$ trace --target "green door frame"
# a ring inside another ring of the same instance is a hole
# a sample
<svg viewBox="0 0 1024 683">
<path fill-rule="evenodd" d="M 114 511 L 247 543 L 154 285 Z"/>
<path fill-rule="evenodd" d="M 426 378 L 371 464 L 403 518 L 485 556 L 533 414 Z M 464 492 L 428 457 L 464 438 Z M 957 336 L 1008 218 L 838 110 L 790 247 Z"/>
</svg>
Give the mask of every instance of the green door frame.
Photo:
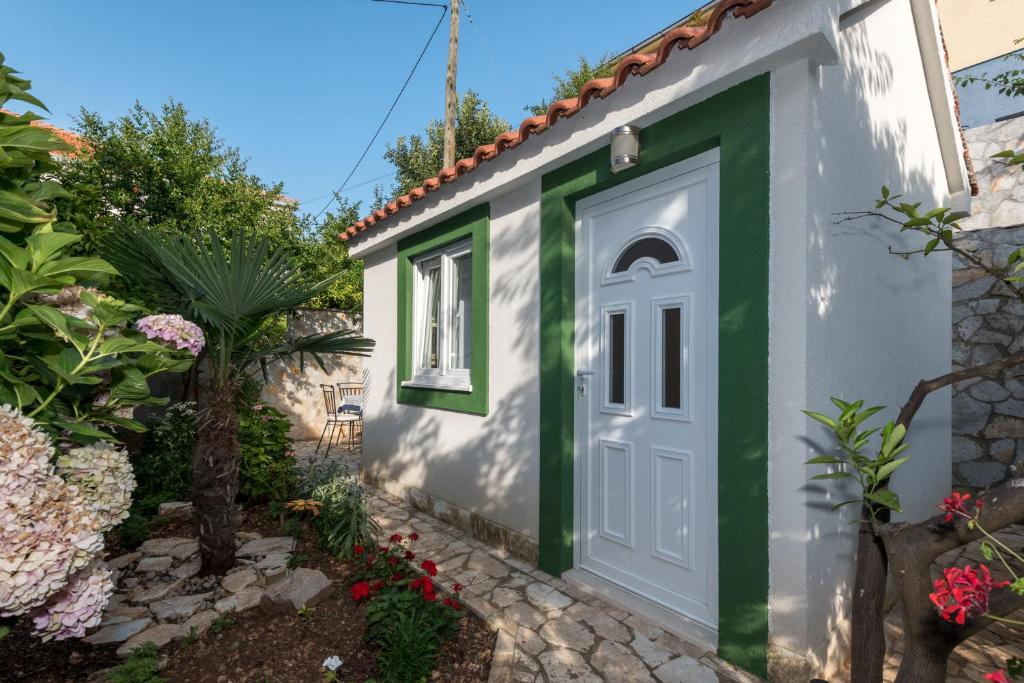
<svg viewBox="0 0 1024 683">
<path fill-rule="evenodd" d="M 539 567 L 556 576 L 573 566 L 574 349 L 575 303 L 575 205 L 580 199 L 716 147 L 720 147 L 720 209 L 718 510 L 719 520 L 719 656 L 761 677 L 767 675 L 768 525 L 767 472 L 768 382 L 769 140 L 770 78 L 765 73 L 645 128 L 641 133 L 641 164 L 614 176 L 610 172 L 608 146 L 542 176 L 540 243 L 540 444 Z"/>
</svg>

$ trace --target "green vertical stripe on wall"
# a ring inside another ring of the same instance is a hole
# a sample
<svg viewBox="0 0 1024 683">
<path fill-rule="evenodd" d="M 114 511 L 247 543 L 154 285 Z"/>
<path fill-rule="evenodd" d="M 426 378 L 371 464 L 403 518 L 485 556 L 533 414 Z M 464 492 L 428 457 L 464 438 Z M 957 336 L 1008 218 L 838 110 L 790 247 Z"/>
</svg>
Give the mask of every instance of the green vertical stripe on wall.
<svg viewBox="0 0 1024 683">
<path fill-rule="evenodd" d="M 541 285 L 540 377 L 540 568 L 557 575 L 573 566 L 573 511 L 575 263 L 575 203 L 582 198 L 715 147 L 720 147 L 719 420 L 718 450 L 719 564 L 719 655 L 726 660 L 759 675 L 767 676 L 768 600 L 768 512 L 767 487 L 769 184 L 769 76 L 763 74 L 645 128 L 641 134 L 641 164 L 618 175 L 610 174 L 607 146 L 545 175 L 542 180 L 540 281 Z"/>
</svg>

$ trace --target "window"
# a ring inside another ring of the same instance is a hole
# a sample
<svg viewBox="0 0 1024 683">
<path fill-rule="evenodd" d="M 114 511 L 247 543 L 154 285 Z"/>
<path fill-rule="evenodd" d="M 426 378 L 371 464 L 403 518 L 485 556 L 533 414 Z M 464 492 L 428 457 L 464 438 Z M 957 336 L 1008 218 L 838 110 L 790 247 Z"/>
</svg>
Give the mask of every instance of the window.
<svg viewBox="0 0 1024 683">
<path fill-rule="evenodd" d="M 472 241 L 467 239 L 417 257 L 414 261 L 413 299 L 414 303 L 414 341 L 412 377 L 402 384 L 409 386 L 440 387 L 457 390 L 471 391 L 472 345 L 472 288 L 473 269 Z"/>
<path fill-rule="evenodd" d="M 631 244 L 618 258 L 612 272 L 617 273 L 627 272 L 634 263 L 642 258 L 648 258 L 660 265 L 681 261 L 679 256 L 671 244 L 659 237 L 644 237 Z"/>
</svg>

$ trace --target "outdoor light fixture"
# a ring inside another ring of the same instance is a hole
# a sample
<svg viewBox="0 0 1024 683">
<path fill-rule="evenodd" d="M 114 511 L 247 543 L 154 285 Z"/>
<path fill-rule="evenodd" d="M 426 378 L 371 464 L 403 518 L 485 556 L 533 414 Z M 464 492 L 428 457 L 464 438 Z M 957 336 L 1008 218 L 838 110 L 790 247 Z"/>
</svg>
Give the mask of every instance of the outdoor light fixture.
<svg viewBox="0 0 1024 683">
<path fill-rule="evenodd" d="M 639 141 L 640 127 L 625 125 L 614 129 L 611 134 L 610 171 L 615 174 L 637 165 L 639 161 Z"/>
</svg>

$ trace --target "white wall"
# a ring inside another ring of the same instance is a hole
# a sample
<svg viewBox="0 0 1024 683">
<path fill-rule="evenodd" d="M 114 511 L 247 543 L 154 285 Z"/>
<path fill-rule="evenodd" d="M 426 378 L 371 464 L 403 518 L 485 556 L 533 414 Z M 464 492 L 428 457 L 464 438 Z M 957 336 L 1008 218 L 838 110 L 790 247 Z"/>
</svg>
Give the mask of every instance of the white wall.
<svg viewBox="0 0 1024 683">
<path fill-rule="evenodd" d="M 771 272 L 770 413 L 771 640 L 775 654 L 809 656 L 824 674 L 843 659 L 846 617 L 851 597 L 855 505 L 842 514 L 829 512 L 832 504 L 848 498 L 832 484 L 809 484 L 808 475 L 825 470 L 804 466 L 804 461 L 831 443 L 824 429 L 799 413 L 806 408 L 831 413 L 830 395 L 890 407 L 882 415 L 892 420 L 918 380 L 946 373 L 950 367 L 950 261 L 946 253 L 904 260 L 888 254 L 887 248 L 921 248 L 922 240 L 901 238 L 894 226 L 875 220 L 836 224 L 838 212 L 873 208 L 882 183 L 927 206 L 950 205 L 947 180 L 918 47 L 909 0 L 868 2 L 839 23 L 839 63 L 823 66 L 801 61 L 773 73 L 772 101 L 773 229 Z M 912 460 L 893 479 L 909 519 L 929 516 L 950 486 L 950 399 L 947 391 L 930 396 L 917 416 L 910 435 Z M 963 193 L 953 203 L 963 205 Z"/>
<path fill-rule="evenodd" d="M 539 457 L 538 363 L 539 307 L 539 204 L 540 178 L 490 201 L 489 414 L 484 417 L 396 403 L 396 253 L 393 245 L 366 257 L 364 319 L 365 334 L 378 342 L 372 358 L 367 361 L 368 387 L 363 465 L 371 472 L 423 490 L 537 540 L 538 533 Z"/>
</svg>

